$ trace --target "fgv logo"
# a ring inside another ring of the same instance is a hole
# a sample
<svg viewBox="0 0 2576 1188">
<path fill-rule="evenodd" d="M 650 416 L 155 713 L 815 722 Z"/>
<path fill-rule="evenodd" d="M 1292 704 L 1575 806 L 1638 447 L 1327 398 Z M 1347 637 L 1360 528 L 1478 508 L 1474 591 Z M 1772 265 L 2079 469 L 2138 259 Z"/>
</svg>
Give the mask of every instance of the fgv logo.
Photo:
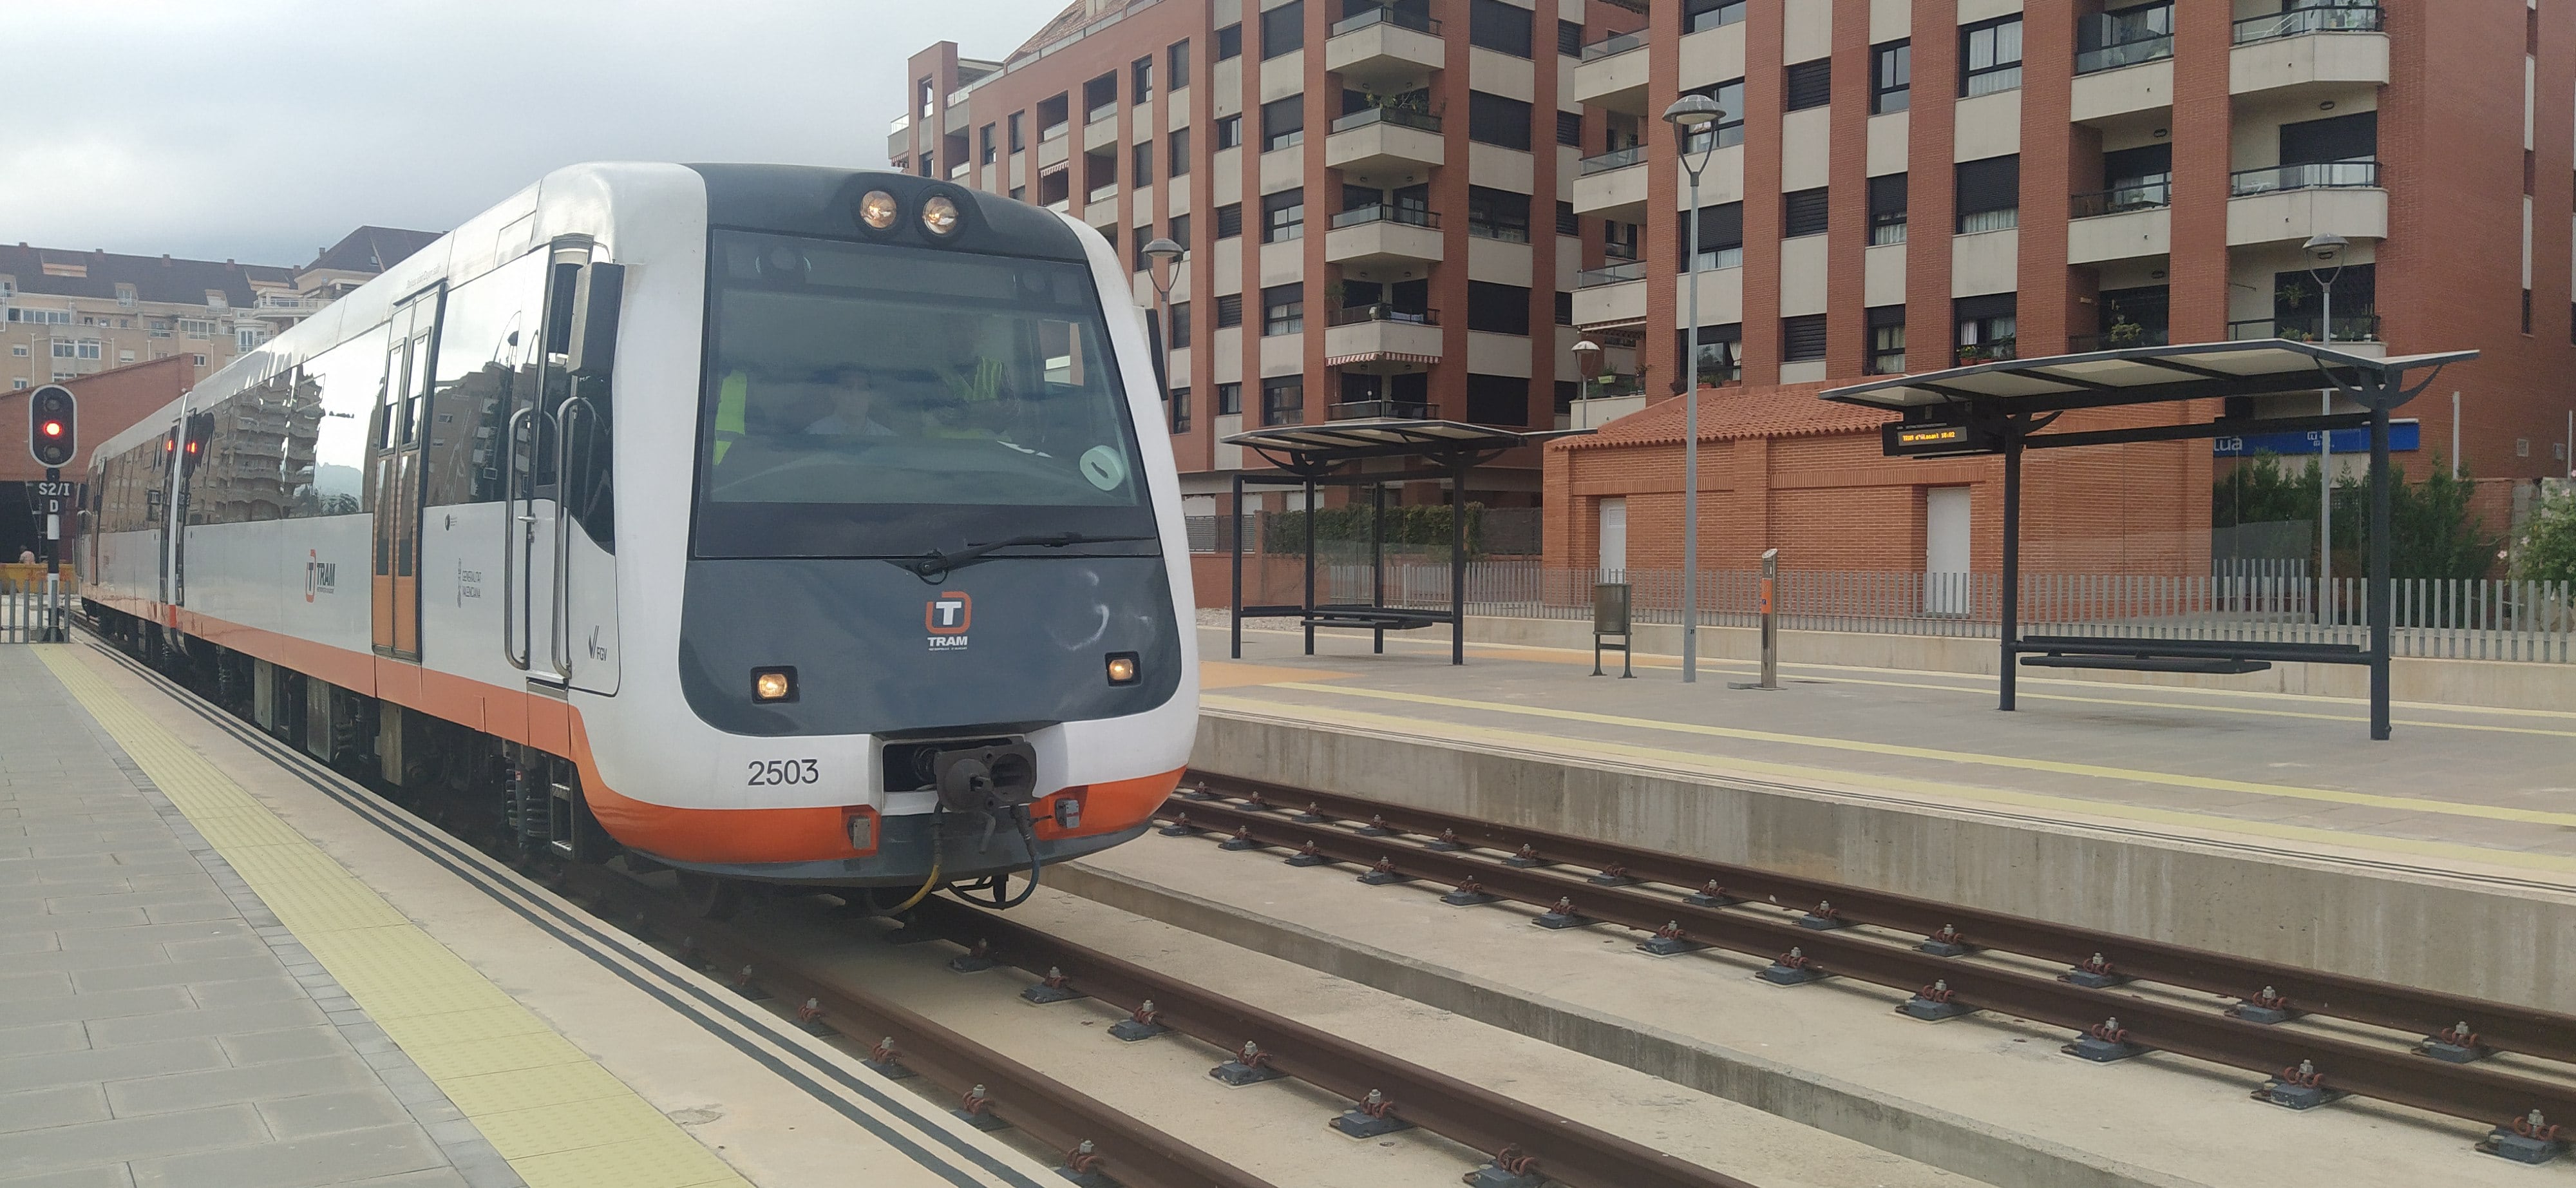
<svg viewBox="0 0 2576 1188">
<path fill-rule="evenodd" d="M 934 649 L 966 647 L 972 614 L 972 599 L 964 591 L 944 591 L 927 602 L 925 609 L 925 628 L 929 634 L 928 644 Z"/>
</svg>

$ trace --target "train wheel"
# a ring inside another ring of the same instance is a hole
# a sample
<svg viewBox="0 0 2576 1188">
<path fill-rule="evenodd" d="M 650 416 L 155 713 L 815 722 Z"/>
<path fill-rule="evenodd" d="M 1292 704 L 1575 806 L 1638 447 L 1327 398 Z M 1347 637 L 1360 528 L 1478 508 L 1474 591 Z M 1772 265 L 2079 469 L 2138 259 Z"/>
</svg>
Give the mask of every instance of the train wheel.
<svg viewBox="0 0 2576 1188">
<path fill-rule="evenodd" d="M 716 920 L 729 919 L 738 911 L 742 900 L 740 886 L 736 881 L 689 871 L 676 871 L 678 889 L 690 912 L 702 918 Z"/>
</svg>

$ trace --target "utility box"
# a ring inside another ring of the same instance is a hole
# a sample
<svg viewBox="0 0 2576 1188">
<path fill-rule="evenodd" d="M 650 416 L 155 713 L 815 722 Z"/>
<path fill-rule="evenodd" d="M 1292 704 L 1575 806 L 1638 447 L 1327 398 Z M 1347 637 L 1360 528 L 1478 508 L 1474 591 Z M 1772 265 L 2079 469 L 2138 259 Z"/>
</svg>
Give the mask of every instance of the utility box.
<svg viewBox="0 0 2576 1188">
<path fill-rule="evenodd" d="M 1595 676 L 1605 675 L 1601 662 L 1604 650 L 1619 650 L 1623 658 L 1622 679 L 1633 678 L 1630 654 L 1632 615 L 1632 587 L 1626 583 L 1600 583 L 1595 586 L 1594 618 L 1595 654 Z"/>
</svg>

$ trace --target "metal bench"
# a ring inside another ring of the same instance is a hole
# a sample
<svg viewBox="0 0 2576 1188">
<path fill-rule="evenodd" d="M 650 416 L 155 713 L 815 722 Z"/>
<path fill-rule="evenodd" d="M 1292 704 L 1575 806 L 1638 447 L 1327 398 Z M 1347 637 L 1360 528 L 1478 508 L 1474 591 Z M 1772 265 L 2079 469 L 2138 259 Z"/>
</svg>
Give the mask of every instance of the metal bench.
<svg viewBox="0 0 2576 1188">
<path fill-rule="evenodd" d="M 2012 646 L 2022 666 L 2222 675 L 2240 675 L 2269 669 L 2274 661 L 2362 664 L 2369 662 L 2366 650 L 2356 645 L 2226 640 L 2161 639 L 2111 636 L 2026 636 Z"/>
</svg>

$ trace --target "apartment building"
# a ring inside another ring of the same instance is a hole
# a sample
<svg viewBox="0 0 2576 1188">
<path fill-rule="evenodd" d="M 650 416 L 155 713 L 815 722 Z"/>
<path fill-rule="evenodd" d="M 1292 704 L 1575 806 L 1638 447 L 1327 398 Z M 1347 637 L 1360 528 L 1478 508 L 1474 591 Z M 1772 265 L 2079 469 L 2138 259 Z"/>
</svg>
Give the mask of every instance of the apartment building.
<svg viewBox="0 0 2576 1188">
<path fill-rule="evenodd" d="M 2449 370 L 2402 414 L 2420 421 L 2421 448 L 2401 460 L 2420 475 L 2438 452 L 2489 478 L 2566 474 L 2565 420 L 2576 405 L 2576 258 L 2576 4 L 2560 0 L 2077 0 L 1657 0 L 1644 30 L 1586 40 L 1567 100 L 1595 114 L 1610 142 L 1575 165 L 1572 208 L 1614 257 L 1577 278 L 1573 321 L 1588 337 L 1625 346 L 1652 399 L 1681 390 L 1688 225 L 1698 226 L 1699 381 L 1730 438 L 1758 425 L 1788 425 L 1779 440 L 1735 441 L 1719 480 L 1781 504 L 1716 522 L 1703 555 L 1750 556 L 1805 523 L 1841 567 L 1911 569 L 1954 509 L 1958 528 L 1993 517 L 1993 462 L 1882 463 L 1866 426 L 1775 405 L 1814 401 L 1817 385 L 1986 360 L 2175 341 L 2324 337 L 2378 354 L 2476 348 L 2483 358 Z M 2207 519 L 2211 449 L 2152 446 L 2035 483 L 2035 543 L 2164 533 L 2176 558 Z M 1678 551 L 1676 437 L 1671 428 L 1551 451 L 1549 550 L 1566 564 L 1598 559 L 1602 501 L 1617 500 L 1618 537 L 1655 559 Z M 1685 91 L 1713 96 L 1725 116 L 1691 146 L 1708 153 L 1695 210 L 1664 109 Z M 2324 233 L 2344 238 L 2328 303 L 2303 244 Z"/>
<path fill-rule="evenodd" d="M 437 237 L 430 233 L 363 226 L 300 268 L 31 247 L 26 243 L 0 248 L 0 389 L 20 390 L 166 357 L 186 356 L 194 383 Z"/>
<path fill-rule="evenodd" d="M 1069 212 L 1103 232 L 1134 273 L 1139 304 L 1157 300 L 1141 247 L 1165 235 L 1189 249 L 1170 277 L 1170 423 L 1191 511 L 1209 513 L 1247 459 L 1221 439 L 1244 428 L 1382 416 L 1435 417 L 1514 427 L 1549 428 L 1578 393 L 1572 306 L 1575 275 L 1602 262 L 1602 224 L 1573 210 L 1575 163 L 1603 146 L 1601 123 L 1571 93 L 1583 44 L 1645 25 L 1644 0 L 1079 0 L 1005 59 L 968 59 L 946 41 L 911 57 L 905 112 L 894 120 L 887 151 L 896 167 Z M 1540 487 L 1536 450 L 1479 470 L 1473 497 L 1494 506 L 1533 505 Z"/>
</svg>

